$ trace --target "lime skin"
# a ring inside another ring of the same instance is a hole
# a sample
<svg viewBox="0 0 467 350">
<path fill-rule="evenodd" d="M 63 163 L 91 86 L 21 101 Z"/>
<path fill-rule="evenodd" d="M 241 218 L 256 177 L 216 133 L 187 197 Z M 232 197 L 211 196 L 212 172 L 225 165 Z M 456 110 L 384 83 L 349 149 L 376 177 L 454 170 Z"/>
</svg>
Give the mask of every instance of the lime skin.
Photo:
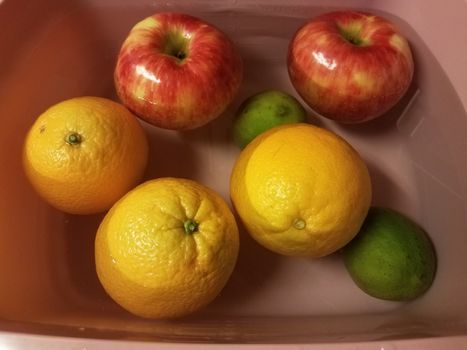
<svg viewBox="0 0 467 350">
<path fill-rule="evenodd" d="M 372 206 L 359 233 L 344 249 L 344 259 L 347 270 L 354 281 L 365 293 L 380 299 L 396 301 L 409 301 L 417 298 L 427 291 L 432 284 L 435 276 L 437 261 L 434 247 L 426 232 L 421 227 L 405 216 L 391 209 L 376 207 Z"/>
<path fill-rule="evenodd" d="M 307 114 L 304 108 L 296 98 L 284 92 L 276 90 L 265 90 L 250 97 L 243 102 L 238 111 L 234 122 L 233 133 L 233 137 L 236 144 L 243 149 L 250 141 L 263 132 L 278 125 L 305 122 Z"/>
</svg>

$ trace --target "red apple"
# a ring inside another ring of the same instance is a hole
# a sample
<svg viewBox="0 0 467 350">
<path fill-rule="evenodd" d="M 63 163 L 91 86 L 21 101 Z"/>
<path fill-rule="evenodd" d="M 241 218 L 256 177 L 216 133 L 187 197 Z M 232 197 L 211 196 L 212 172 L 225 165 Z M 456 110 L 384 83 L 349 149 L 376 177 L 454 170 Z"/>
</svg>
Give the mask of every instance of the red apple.
<svg viewBox="0 0 467 350">
<path fill-rule="evenodd" d="M 142 119 L 159 127 L 176 130 L 196 128 L 205 124 L 222 114 L 231 102 L 239 89 L 243 74 L 243 64 L 240 56 L 230 39 L 217 28 L 201 20 L 185 14 L 175 13 L 158 13 L 135 24 L 123 44 L 119 54 L 114 75 L 116 89 L 119 97 L 124 104 Z"/>
<path fill-rule="evenodd" d="M 290 79 L 296 90 L 313 110 L 323 116 L 340 122 L 353 123 L 367 121 L 382 115 L 397 103 L 407 90 L 412 80 L 414 63 L 408 42 L 391 22 L 379 16 L 361 12 L 341 11 L 323 14 L 311 20 L 297 31 L 290 43 L 287 62 Z"/>
</svg>

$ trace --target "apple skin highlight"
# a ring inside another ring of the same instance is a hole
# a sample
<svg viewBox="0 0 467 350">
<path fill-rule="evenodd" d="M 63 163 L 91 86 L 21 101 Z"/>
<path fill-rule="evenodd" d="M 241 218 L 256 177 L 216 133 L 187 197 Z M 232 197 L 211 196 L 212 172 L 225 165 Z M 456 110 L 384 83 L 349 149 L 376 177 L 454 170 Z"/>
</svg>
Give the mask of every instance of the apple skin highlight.
<svg viewBox="0 0 467 350">
<path fill-rule="evenodd" d="M 314 111 L 327 118 L 344 123 L 355 123 L 367 121 L 382 115 L 395 105 L 406 92 L 413 78 L 414 64 L 409 44 L 392 23 L 381 17 L 361 12 L 341 11 L 328 13 L 310 20 L 296 32 L 289 46 L 287 62 L 290 79 L 297 92 Z"/>
<path fill-rule="evenodd" d="M 176 13 L 158 13 L 141 21 L 134 26 L 121 47 L 114 74 L 114 80 L 118 96 L 125 105 L 143 120 L 158 127 L 175 130 L 192 129 L 203 125 L 221 115 L 231 103 L 240 88 L 243 76 L 243 65 L 242 58 L 227 35 L 215 27 L 199 19 L 188 15 Z"/>
</svg>

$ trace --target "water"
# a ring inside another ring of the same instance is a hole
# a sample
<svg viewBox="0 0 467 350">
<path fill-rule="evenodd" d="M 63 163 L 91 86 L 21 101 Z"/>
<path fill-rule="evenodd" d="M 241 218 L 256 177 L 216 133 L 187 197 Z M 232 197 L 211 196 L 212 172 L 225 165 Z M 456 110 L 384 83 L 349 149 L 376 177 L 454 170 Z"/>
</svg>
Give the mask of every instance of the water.
<svg viewBox="0 0 467 350">
<path fill-rule="evenodd" d="M 35 246 L 27 249 L 30 256 L 42 256 L 34 270 L 19 269 L 17 289 L 24 282 L 37 291 L 38 299 L 52 310 L 58 323 L 97 327 L 99 319 L 109 328 L 123 330 L 131 320 L 130 330 L 142 332 L 174 331 L 132 318 L 116 306 L 106 295 L 95 275 L 93 255 L 94 235 L 102 216 L 64 216 L 45 206 L 29 189 L 21 172 L 20 155 L 23 135 L 36 116 L 49 106 L 64 99 L 82 95 L 95 95 L 116 99 L 112 76 L 114 64 L 122 41 L 133 24 L 160 8 L 189 12 L 215 24 L 231 36 L 245 60 L 245 80 L 240 94 L 223 116 L 203 128 L 183 133 L 160 130 L 146 125 L 150 138 L 151 158 L 146 177 L 173 176 L 193 178 L 214 188 L 229 202 L 228 183 L 230 171 L 238 151 L 230 141 L 230 127 L 234 113 L 245 97 L 264 89 L 280 89 L 296 95 L 288 78 L 285 59 L 289 39 L 307 17 L 322 12 L 327 8 L 245 5 L 233 1 L 202 8 L 195 2 L 185 6 L 155 2 L 142 6 L 107 5 L 93 8 L 76 4 L 72 7 L 56 4 L 55 15 L 34 21 L 34 30 L 23 30 L 29 34 L 9 55 L 1 57 L 7 67 L 0 83 L 0 115 L 12 118 L 3 131 L 5 144 L 11 145 L 11 152 L 0 151 L 1 160 L 10 159 L 13 165 L 8 171 L 7 186 L 2 189 L 2 198 L 18 198 L 9 208 L 15 216 L 17 211 L 36 213 L 39 206 L 47 219 L 39 220 L 36 227 L 27 228 L 27 223 L 11 224 L 10 230 L 20 239 L 33 229 L 43 234 Z M 467 290 L 467 281 L 461 280 L 451 287 L 449 271 L 465 276 L 467 264 L 459 247 L 466 246 L 462 208 L 467 198 L 461 177 L 465 175 L 465 167 L 459 170 L 458 165 L 464 159 L 460 153 L 467 133 L 466 117 L 455 91 L 435 58 L 415 31 L 401 19 L 391 16 L 410 40 L 416 61 L 415 80 L 406 97 L 384 117 L 364 125 L 343 126 L 312 116 L 311 122 L 332 129 L 349 140 L 367 161 L 374 188 L 374 204 L 389 206 L 402 211 L 421 223 L 435 242 L 440 260 L 437 280 L 425 298 L 412 305 L 385 302 L 370 298 L 357 289 L 346 273 L 339 254 L 319 260 L 285 258 L 271 253 L 260 247 L 243 232 L 238 266 L 222 295 L 196 317 L 220 320 L 225 318 L 252 317 L 259 318 L 304 317 L 310 326 L 320 319 L 338 329 L 351 329 L 347 317 L 360 317 L 361 324 L 384 323 L 377 315 L 385 313 L 398 320 L 409 314 L 434 317 L 440 313 L 454 317 L 462 310 L 467 312 L 467 305 L 458 306 L 452 301 L 438 302 L 449 295 L 449 300 L 461 300 Z M 24 309 L 35 309 L 37 300 L 20 296 Z M 40 255 L 35 249 L 53 250 L 50 256 Z M 214 325 L 208 326 L 194 335 L 212 332 Z M 31 272 L 48 278 L 30 280 Z M 268 323 L 263 324 L 280 332 L 281 327 Z M 13 267 L 18 256 L 11 255 L 9 260 Z M 232 331 L 229 340 L 242 336 Z M 80 310 L 81 317 L 73 316 L 74 310 Z"/>
</svg>

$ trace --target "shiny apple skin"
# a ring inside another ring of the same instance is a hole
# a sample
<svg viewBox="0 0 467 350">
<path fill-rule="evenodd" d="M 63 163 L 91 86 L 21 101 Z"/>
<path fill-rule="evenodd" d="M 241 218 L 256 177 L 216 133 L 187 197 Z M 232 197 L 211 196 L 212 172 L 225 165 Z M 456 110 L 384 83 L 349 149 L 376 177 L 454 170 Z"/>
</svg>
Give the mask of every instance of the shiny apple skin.
<svg viewBox="0 0 467 350">
<path fill-rule="evenodd" d="M 395 25 L 384 18 L 367 13 L 346 11 L 340 11 L 323 14 L 311 20 L 297 31 L 290 43 L 288 53 L 287 62 L 290 79 L 296 90 L 311 108 L 322 116 L 344 123 L 357 123 L 367 121 L 382 115 L 395 105 L 406 92 L 412 81 L 414 68 L 413 58 L 408 42 L 399 32 Z M 357 46 L 344 38 L 339 28 L 350 28 L 360 28 L 360 36 L 365 43 Z"/>
<path fill-rule="evenodd" d="M 149 123 L 162 128 L 177 130 L 190 129 L 200 127 L 222 114 L 233 100 L 237 93 L 241 84 L 243 75 L 243 65 L 242 58 L 227 35 L 215 27 L 199 19 L 185 14 L 164 12 L 155 14 L 141 21 L 134 26 L 121 47 L 114 74 L 114 79 L 117 93 L 122 102 L 138 116 Z M 174 36 L 186 38 L 186 57 L 182 60 L 164 51 L 168 40 Z"/>
</svg>

